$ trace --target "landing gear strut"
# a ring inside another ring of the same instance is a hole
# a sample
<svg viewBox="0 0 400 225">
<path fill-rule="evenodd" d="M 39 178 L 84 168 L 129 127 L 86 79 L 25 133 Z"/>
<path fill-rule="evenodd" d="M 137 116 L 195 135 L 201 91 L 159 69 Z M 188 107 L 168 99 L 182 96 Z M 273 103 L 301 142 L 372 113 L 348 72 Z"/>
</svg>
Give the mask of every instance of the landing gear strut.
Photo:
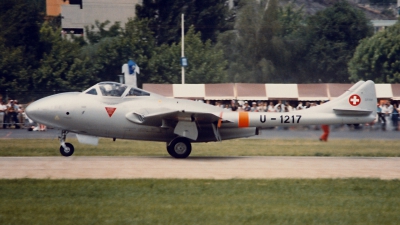
<svg viewBox="0 0 400 225">
<path fill-rule="evenodd" d="M 65 143 L 67 133 L 69 132 L 65 130 L 62 130 L 61 132 L 61 136 L 59 137 L 60 145 L 60 151 L 61 155 L 66 156 L 66 157 L 71 156 L 74 152 L 74 146 L 70 143 Z"/>
<path fill-rule="evenodd" d="M 175 158 L 186 158 L 190 155 L 191 151 L 191 145 L 190 141 L 186 138 L 180 137 L 178 137 L 174 139 L 169 143 L 167 145 L 167 150 L 170 155 Z"/>
</svg>

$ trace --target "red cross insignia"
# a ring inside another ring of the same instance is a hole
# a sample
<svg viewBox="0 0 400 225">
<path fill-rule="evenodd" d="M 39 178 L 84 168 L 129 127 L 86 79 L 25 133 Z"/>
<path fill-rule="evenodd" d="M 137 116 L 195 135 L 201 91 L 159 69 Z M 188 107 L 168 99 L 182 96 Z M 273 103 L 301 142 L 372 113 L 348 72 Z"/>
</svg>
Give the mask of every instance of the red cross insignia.
<svg viewBox="0 0 400 225">
<path fill-rule="evenodd" d="M 350 105 L 355 106 L 359 105 L 361 103 L 361 99 L 359 95 L 355 94 L 353 96 L 352 94 L 349 98 L 349 101 Z"/>
</svg>

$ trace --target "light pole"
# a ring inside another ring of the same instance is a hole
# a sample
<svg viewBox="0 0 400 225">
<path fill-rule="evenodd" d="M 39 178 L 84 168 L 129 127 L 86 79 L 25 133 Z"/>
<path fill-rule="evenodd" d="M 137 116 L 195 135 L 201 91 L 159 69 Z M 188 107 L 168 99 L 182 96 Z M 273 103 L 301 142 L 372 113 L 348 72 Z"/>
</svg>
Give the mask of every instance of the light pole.
<svg viewBox="0 0 400 225">
<path fill-rule="evenodd" d="M 188 63 L 187 64 L 187 59 L 184 55 L 184 14 L 182 14 L 181 23 L 181 36 L 182 41 L 181 50 L 181 60 L 182 76 L 182 84 L 185 84 L 185 67 L 186 67 Z"/>
</svg>

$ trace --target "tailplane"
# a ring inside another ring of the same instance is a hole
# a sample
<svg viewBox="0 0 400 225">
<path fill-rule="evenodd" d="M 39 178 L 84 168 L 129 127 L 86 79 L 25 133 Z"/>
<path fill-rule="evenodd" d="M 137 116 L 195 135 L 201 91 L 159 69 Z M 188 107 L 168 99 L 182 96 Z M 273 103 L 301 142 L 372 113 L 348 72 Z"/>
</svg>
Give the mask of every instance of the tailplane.
<svg viewBox="0 0 400 225">
<path fill-rule="evenodd" d="M 377 112 L 377 101 L 374 81 L 368 81 L 360 81 L 352 86 L 352 87 L 340 96 L 333 100 L 327 103 L 313 109 L 319 112 L 331 113 L 333 109 L 333 111 L 336 115 L 355 116 L 362 116 L 375 117 Z"/>
</svg>

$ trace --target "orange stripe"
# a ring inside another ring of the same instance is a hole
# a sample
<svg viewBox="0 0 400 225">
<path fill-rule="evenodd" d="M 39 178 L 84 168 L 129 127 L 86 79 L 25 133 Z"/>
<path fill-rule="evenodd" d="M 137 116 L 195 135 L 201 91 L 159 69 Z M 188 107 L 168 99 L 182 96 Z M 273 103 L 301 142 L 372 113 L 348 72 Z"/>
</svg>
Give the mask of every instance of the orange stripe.
<svg viewBox="0 0 400 225">
<path fill-rule="evenodd" d="M 249 116 L 248 112 L 239 112 L 239 121 L 238 126 L 241 127 L 249 127 Z"/>
<path fill-rule="evenodd" d="M 221 110 L 220 115 L 219 117 L 221 118 L 219 118 L 217 127 L 220 128 L 221 126 L 222 120 L 223 110 L 222 112 Z"/>
</svg>

